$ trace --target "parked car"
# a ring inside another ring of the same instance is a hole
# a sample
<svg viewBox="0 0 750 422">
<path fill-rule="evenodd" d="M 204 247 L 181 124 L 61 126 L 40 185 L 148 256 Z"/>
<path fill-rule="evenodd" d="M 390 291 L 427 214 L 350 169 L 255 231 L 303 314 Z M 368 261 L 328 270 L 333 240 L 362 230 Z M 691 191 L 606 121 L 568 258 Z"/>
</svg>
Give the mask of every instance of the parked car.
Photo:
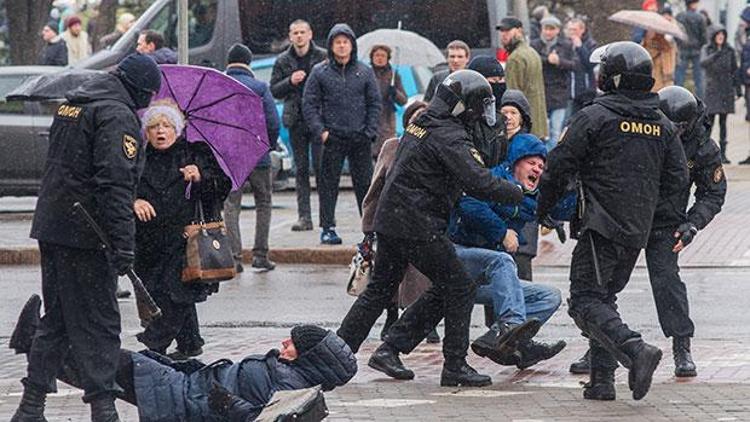
<svg viewBox="0 0 750 422">
<path fill-rule="evenodd" d="M 52 66 L 0 66 L 0 146 L 3 152 L 0 156 L 0 196 L 25 196 L 36 195 L 39 189 L 46 159 L 49 142 L 49 131 L 54 114 L 62 100 L 38 102 L 30 101 L 4 101 L 9 92 L 29 79 L 40 75 L 59 72 L 64 68 Z M 284 189 L 289 185 L 288 178 L 292 165 L 289 150 L 283 143 L 278 150 L 271 153 L 273 185 L 275 190 Z"/>
</svg>

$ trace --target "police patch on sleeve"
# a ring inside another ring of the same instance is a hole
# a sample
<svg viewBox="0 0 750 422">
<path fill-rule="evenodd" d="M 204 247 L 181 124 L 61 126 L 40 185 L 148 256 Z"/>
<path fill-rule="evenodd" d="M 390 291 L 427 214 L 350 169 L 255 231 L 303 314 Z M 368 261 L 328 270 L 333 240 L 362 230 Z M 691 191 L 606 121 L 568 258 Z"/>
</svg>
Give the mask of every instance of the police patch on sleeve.
<svg viewBox="0 0 750 422">
<path fill-rule="evenodd" d="M 137 154 L 137 140 L 133 136 L 126 134 L 123 135 L 122 146 L 123 152 L 126 158 L 130 160 L 134 159 Z"/>
<path fill-rule="evenodd" d="M 484 160 L 478 150 L 474 148 L 470 148 L 470 152 L 473 157 L 480 165 L 485 166 Z"/>
<path fill-rule="evenodd" d="M 714 171 L 713 174 L 713 182 L 715 183 L 719 183 L 723 180 L 725 176 L 724 175 L 723 167 L 722 165 L 718 165 Z"/>
</svg>

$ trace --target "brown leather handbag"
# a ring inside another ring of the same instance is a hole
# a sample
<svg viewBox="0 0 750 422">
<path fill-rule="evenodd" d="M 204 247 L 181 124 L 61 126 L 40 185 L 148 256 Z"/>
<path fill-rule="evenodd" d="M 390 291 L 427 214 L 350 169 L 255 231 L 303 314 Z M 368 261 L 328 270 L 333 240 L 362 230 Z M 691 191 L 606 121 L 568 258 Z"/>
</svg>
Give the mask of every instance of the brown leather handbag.
<svg viewBox="0 0 750 422">
<path fill-rule="evenodd" d="M 183 235 L 186 239 L 186 264 L 182 272 L 181 278 L 183 282 L 191 284 L 198 283 L 214 283 L 231 279 L 236 276 L 235 265 L 224 221 L 210 222 L 205 222 L 202 204 L 200 200 L 196 200 L 196 210 L 197 218 L 193 224 L 185 226 Z"/>
</svg>

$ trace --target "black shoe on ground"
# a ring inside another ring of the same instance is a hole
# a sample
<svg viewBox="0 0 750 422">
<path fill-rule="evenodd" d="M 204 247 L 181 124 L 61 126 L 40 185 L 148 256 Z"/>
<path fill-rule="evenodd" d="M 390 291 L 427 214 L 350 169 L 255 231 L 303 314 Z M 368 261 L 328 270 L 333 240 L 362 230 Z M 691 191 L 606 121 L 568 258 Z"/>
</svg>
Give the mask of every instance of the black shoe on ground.
<svg viewBox="0 0 750 422">
<path fill-rule="evenodd" d="M 92 422 L 120 422 L 120 420 L 114 402 L 114 397 L 105 395 L 105 396 L 96 399 L 91 402 L 91 418 Z"/>
<path fill-rule="evenodd" d="M 431 344 L 438 344 L 441 342 L 441 338 L 436 329 L 437 328 L 433 328 L 433 330 L 429 333 L 428 334 L 425 339 L 426 343 Z"/>
<path fill-rule="evenodd" d="M 646 396 L 650 388 L 653 375 L 662 357 L 662 352 L 659 348 L 644 342 L 640 339 L 632 339 L 627 341 L 621 346 L 621 350 L 631 358 L 631 367 L 629 368 L 629 386 L 634 400 L 639 400 Z"/>
<path fill-rule="evenodd" d="M 266 271 L 270 271 L 276 268 L 276 264 L 266 257 L 257 256 L 253 258 L 252 267 L 258 269 Z"/>
<path fill-rule="evenodd" d="M 590 381 L 585 384 L 583 395 L 585 399 L 591 400 L 610 401 L 616 399 L 616 392 L 614 382 L 614 377 L 615 369 L 601 369 L 597 368 L 591 370 Z"/>
<path fill-rule="evenodd" d="M 586 353 L 578 360 L 574 362 L 570 365 L 569 372 L 575 374 L 589 374 L 590 370 L 590 351 L 591 350 L 587 349 Z"/>
<path fill-rule="evenodd" d="M 42 302 L 40 297 L 34 293 L 27 301 L 22 309 L 9 342 L 9 348 L 15 350 L 15 354 L 25 354 L 30 351 L 34 335 L 40 322 L 40 310 Z"/>
<path fill-rule="evenodd" d="M 383 343 L 371 356 L 368 363 L 368 366 L 389 376 L 395 379 L 402 380 L 410 380 L 414 378 L 414 372 L 404 366 L 400 359 L 399 360 L 398 352 L 393 350 L 387 343 Z"/>
<path fill-rule="evenodd" d="M 520 358 L 516 364 L 517 368 L 522 370 L 532 366 L 544 360 L 547 360 L 553 357 L 562 351 L 566 346 L 566 342 L 561 340 L 551 344 L 531 340 L 527 342 L 520 343 L 518 347 Z"/>
<path fill-rule="evenodd" d="M 487 357 L 494 361 L 499 360 L 500 356 L 513 354 L 517 348 L 519 342 L 528 341 L 536 335 L 541 326 L 541 322 L 535 318 L 531 318 L 520 324 L 507 324 L 493 325 L 488 332 L 478 338 L 471 344 L 471 348 L 474 353 L 482 357 Z"/>
<path fill-rule="evenodd" d="M 291 230 L 296 232 L 299 231 L 309 231 L 313 230 L 313 225 L 312 220 L 308 219 L 301 218 L 291 226 Z"/>
<path fill-rule="evenodd" d="M 440 385 L 446 387 L 446 386 L 451 387 L 461 386 L 470 387 L 483 387 L 491 385 L 492 383 L 491 377 L 477 373 L 476 370 L 466 363 L 465 359 L 460 359 L 462 360 L 452 363 L 446 362 L 443 367 Z"/>
<path fill-rule="evenodd" d="M 741 165 L 746 165 L 750 164 L 750 156 L 747 157 L 747 158 L 739 162 L 737 163 Z"/>
<path fill-rule="evenodd" d="M 723 152 L 721 155 L 721 163 L 724 164 L 731 164 L 731 162 L 726 156 Z"/>
<path fill-rule="evenodd" d="M 235 265 L 235 270 L 238 275 L 244 271 L 244 267 L 243 267 L 242 263 L 238 262 Z"/>
<path fill-rule="evenodd" d="M 47 422 L 44 416 L 46 393 L 39 389 L 24 382 L 24 391 L 19 406 L 10 421 L 13 422 Z"/>
<path fill-rule="evenodd" d="M 696 366 L 691 355 L 691 339 L 688 337 L 673 337 L 673 356 L 675 364 L 675 368 L 674 372 L 676 377 L 693 377 L 697 376 Z"/>
<path fill-rule="evenodd" d="M 177 361 L 186 360 L 195 357 L 199 356 L 204 353 L 202 347 L 199 347 L 196 349 L 186 351 L 178 350 L 167 355 L 170 359 Z"/>
<path fill-rule="evenodd" d="M 128 298 L 131 296 L 131 292 L 129 290 L 125 289 L 120 289 L 119 286 L 116 292 L 116 298 L 119 299 L 123 299 Z"/>
</svg>

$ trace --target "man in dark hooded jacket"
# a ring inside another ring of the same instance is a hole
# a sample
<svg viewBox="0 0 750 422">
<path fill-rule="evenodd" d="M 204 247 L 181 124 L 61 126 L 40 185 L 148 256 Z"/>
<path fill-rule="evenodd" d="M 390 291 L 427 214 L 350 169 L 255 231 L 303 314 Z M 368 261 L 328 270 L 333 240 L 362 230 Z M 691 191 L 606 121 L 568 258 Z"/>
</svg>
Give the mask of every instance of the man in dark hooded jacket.
<svg viewBox="0 0 750 422">
<path fill-rule="evenodd" d="M 143 161 L 140 120 L 135 110 L 147 107 L 153 94 L 159 90 L 161 79 L 157 64 L 150 58 L 139 53 L 125 57 L 112 73 L 103 74 L 66 94 L 67 101 L 56 110 L 50 132 L 50 145 L 30 235 L 39 241 L 45 312 L 29 354 L 28 376 L 23 379 L 24 395 L 12 421 L 42 420 L 46 394 L 56 391 L 55 377 L 69 349 L 81 370 L 81 384 L 84 390 L 83 401 L 91 404 L 93 421 L 118 421 L 113 397 L 119 390 L 115 380 L 120 341 L 120 313 L 115 295 L 118 274 L 123 275 L 133 265 L 135 225 L 133 210 L 135 192 Z M 102 228 L 112 246 L 112 250 L 104 251 L 100 240 L 81 215 L 76 215 L 72 205 L 77 202 L 82 203 Z"/>
<path fill-rule="evenodd" d="M 371 154 L 371 144 L 376 139 L 382 99 L 376 78 L 371 68 L 357 59 L 357 47 L 355 34 L 347 24 L 337 24 L 330 31 L 328 37 L 328 61 L 315 65 L 305 85 L 303 97 L 303 109 L 304 119 L 313 135 L 320 138 L 324 146 L 321 161 L 320 180 L 317 181 L 320 207 L 321 244 L 338 244 L 343 243 L 335 230 L 335 210 L 343 161 L 348 158 L 358 208 L 361 215 L 361 205 L 369 187 L 373 170 Z"/>
<path fill-rule="evenodd" d="M 621 319 L 616 306 L 617 295 L 627 284 L 641 249 L 646 247 L 654 214 L 660 197 L 666 197 L 685 189 L 688 179 L 686 158 L 672 124 L 659 109 L 658 95 L 649 92 L 653 85 L 651 56 L 642 46 L 626 40 L 603 46 L 592 54 L 592 61 L 601 62 L 599 86 L 605 93 L 573 117 L 557 148 L 551 152 L 542 179 L 538 212 L 540 224 L 553 228 L 549 215 L 566 190 L 571 180 L 577 177 L 580 187 L 578 194 L 579 210 L 571 225 L 573 236 L 578 239 L 571 263 L 569 313 L 580 329 L 589 337 L 591 352 L 590 382 L 585 386 L 584 399 L 615 400 L 614 373 L 618 361 L 629 370 L 629 386 L 636 401 L 642 399 L 649 390 L 653 374 L 662 356 L 661 350 L 643 341 L 639 333 L 630 329 Z"/>
<path fill-rule="evenodd" d="M 237 363 L 223 358 L 207 365 L 195 359 L 175 361 L 166 356 L 150 351 L 136 352 L 119 349 L 116 381 L 121 388 L 117 397 L 137 407 L 140 422 L 212 422 L 227 421 L 248 422 L 254 420 L 277 391 L 305 389 L 319 384 L 325 392 L 346 384 L 357 372 L 356 358 L 344 341 L 331 331 L 312 325 L 302 325 L 293 327 L 290 337 L 282 341 L 281 350 L 273 349 L 264 355 L 249 355 Z M 13 335 L 15 353 L 28 353 L 39 317 L 40 297 L 33 295 L 22 312 Z M 65 363 L 57 376 L 62 381 L 79 388 L 82 382 L 82 364 L 76 360 L 72 349 L 64 348 Z"/>
</svg>

